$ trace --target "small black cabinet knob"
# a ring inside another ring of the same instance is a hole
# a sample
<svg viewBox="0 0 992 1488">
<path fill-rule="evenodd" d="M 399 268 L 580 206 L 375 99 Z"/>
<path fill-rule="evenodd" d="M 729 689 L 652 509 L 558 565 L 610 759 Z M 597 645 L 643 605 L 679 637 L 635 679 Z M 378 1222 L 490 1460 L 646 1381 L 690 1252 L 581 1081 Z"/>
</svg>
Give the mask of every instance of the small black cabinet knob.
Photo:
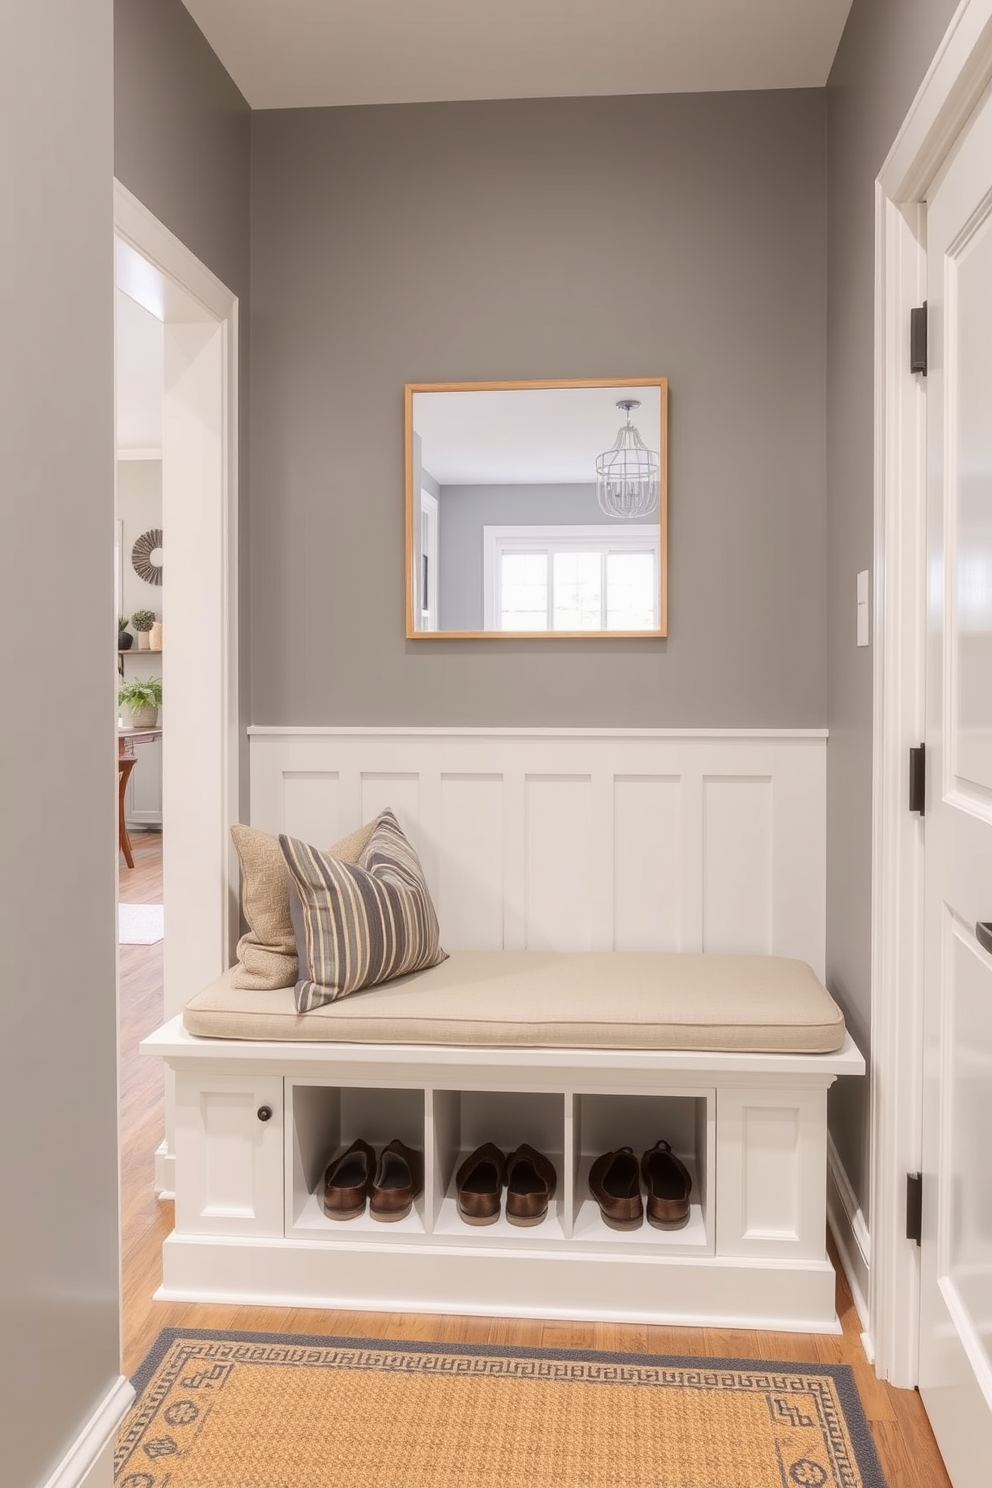
<svg viewBox="0 0 992 1488">
<path fill-rule="evenodd" d="M 266 1122 L 271 1119 L 273 1113 L 271 1107 L 267 1105 L 263 1105 L 258 1108 L 257 1114 L 259 1121 Z"/>
</svg>

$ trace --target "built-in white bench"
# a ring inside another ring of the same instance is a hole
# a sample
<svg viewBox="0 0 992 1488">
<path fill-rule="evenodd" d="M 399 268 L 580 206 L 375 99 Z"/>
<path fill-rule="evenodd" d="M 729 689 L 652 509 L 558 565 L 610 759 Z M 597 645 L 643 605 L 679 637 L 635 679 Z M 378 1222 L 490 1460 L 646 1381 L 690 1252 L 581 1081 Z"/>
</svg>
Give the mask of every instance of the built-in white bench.
<svg viewBox="0 0 992 1488">
<path fill-rule="evenodd" d="M 848 1037 L 785 1049 L 766 1021 L 761 1044 L 730 1048 L 677 1048 L 699 1011 L 682 1009 L 678 1030 L 659 1024 L 656 1006 L 628 1007 L 621 1018 L 597 985 L 600 952 L 744 952 L 805 962 L 823 979 L 825 929 L 825 735 L 820 731 L 254 728 L 250 736 L 251 822 L 327 845 L 390 805 L 420 854 L 451 960 L 416 1013 L 397 1017 L 397 983 L 332 1005 L 304 1029 L 287 992 L 242 995 L 233 1009 L 223 980 L 197 995 L 182 1024 L 192 966 L 217 967 L 192 915 L 170 922 L 165 1005 L 174 1016 L 142 1046 L 175 1069 L 175 1156 L 176 1230 L 165 1243 L 163 1294 L 168 1297 L 550 1316 L 625 1318 L 835 1330 L 834 1278 L 825 1253 L 826 1092 L 837 1075 L 863 1073 L 865 1061 Z M 584 1184 L 592 1156 L 623 1144 L 642 1151 L 664 1135 L 688 1159 L 695 1180 L 691 1221 L 684 1231 L 607 1230 Z M 486 1139 L 508 1147 L 526 1139 L 553 1155 L 561 1180 L 552 1215 L 538 1227 L 470 1230 L 457 1219 L 451 1181 L 460 1155 Z M 323 1168 L 334 1150 L 359 1135 L 377 1144 L 397 1136 L 426 1150 L 426 1188 L 413 1213 L 399 1224 L 326 1220 L 317 1195 Z M 443 979 L 456 976 L 462 947 L 486 947 L 505 958 L 498 985 L 490 978 L 486 1037 L 466 1036 L 464 1006 L 456 1019 Z M 583 953 L 563 984 L 520 997 L 506 982 L 514 955 L 540 949 Z M 593 1028 L 605 1018 L 639 1030 L 640 1045 L 594 1047 Z M 724 987 L 740 1022 L 759 1020 L 754 987 L 739 975 Z M 494 1033 L 492 1005 L 515 1021 L 514 1044 Z M 389 1012 L 389 1038 L 381 1020 L 362 1025 L 376 1007 Z M 254 1025 L 203 1021 L 232 1014 Z"/>
<path fill-rule="evenodd" d="M 281 1305 L 582 1318 L 835 1331 L 834 1274 L 825 1252 L 826 1091 L 838 1075 L 863 1074 L 865 1065 L 834 1004 L 805 963 L 781 957 L 631 953 L 456 952 L 440 966 L 298 1016 L 291 992 L 235 993 L 226 977 L 194 996 L 186 1010 L 142 1043 L 175 1071 L 176 1224 L 164 1247 L 162 1297 Z M 662 1137 L 671 1142 L 694 1176 L 690 1223 L 679 1231 L 608 1229 L 587 1187 L 588 1168 L 599 1153 L 626 1145 L 641 1153 Z M 560 1182 L 548 1219 L 534 1229 L 466 1227 L 457 1215 L 453 1177 L 464 1154 L 487 1140 L 508 1149 L 527 1141 L 552 1157 Z M 320 1182 L 329 1159 L 358 1136 L 378 1146 L 396 1137 L 425 1151 L 426 1189 L 407 1219 L 387 1226 L 366 1216 L 343 1224 L 323 1215 Z"/>
</svg>

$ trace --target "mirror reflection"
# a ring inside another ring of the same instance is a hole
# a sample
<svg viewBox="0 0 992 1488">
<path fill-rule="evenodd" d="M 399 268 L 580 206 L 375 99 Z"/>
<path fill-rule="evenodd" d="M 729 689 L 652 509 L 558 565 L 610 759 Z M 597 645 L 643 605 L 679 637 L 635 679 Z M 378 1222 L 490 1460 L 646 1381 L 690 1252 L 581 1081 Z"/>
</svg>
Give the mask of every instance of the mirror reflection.
<svg viewBox="0 0 992 1488">
<path fill-rule="evenodd" d="M 407 385 L 406 393 L 407 636 L 665 635 L 667 630 L 667 383 L 664 378 L 610 382 Z"/>
</svg>

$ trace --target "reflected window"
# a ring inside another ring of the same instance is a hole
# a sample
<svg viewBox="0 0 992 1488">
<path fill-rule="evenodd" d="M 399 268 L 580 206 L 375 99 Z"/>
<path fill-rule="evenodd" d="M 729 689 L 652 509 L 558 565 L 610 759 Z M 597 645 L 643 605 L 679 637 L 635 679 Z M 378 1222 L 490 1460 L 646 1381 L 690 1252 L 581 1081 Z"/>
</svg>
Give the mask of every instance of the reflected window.
<svg viewBox="0 0 992 1488">
<path fill-rule="evenodd" d="M 506 552 L 501 555 L 500 566 L 498 611 L 500 618 L 499 629 L 521 631 L 548 629 L 548 609 L 549 587 L 547 553 Z"/>
<path fill-rule="evenodd" d="M 510 528 L 490 527 L 484 528 L 486 629 L 510 632 L 570 631 L 647 631 L 658 626 L 660 586 L 660 543 L 656 526 L 639 526 L 618 532 L 570 527 L 546 528 Z"/>
</svg>

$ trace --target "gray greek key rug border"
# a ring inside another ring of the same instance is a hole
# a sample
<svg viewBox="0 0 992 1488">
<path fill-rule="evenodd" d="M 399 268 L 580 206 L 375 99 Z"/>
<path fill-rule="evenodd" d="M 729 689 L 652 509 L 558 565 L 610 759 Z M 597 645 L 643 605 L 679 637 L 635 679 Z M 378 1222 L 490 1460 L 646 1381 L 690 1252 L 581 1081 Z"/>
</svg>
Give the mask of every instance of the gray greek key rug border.
<svg viewBox="0 0 992 1488">
<path fill-rule="evenodd" d="M 675 1356 L 589 1350 L 479 1344 L 455 1344 L 359 1337 L 282 1334 L 211 1329 L 163 1328 L 130 1382 L 139 1398 L 175 1344 L 189 1342 L 190 1348 L 177 1351 L 172 1372 L 184 1369 L 195 1359 L 205 1364 L 238 1363 L 333 1367 L 529 1379 L 687 1389 L 725 1388 L 783 1395 L 813 1410 L 826 1437 L 831 1440 L 839 1488 L 853 1488 L 859 1479 L 864 1488 L 887 1488 L 850 1365 L 811 1362 Z M 158 1395 L 172 1385 L 171 1373 L 138 1416 L 158 1408 Z M 848 1461 L 838 1404 L 854 1451 L 855 1462 Z"/>
</svg>

